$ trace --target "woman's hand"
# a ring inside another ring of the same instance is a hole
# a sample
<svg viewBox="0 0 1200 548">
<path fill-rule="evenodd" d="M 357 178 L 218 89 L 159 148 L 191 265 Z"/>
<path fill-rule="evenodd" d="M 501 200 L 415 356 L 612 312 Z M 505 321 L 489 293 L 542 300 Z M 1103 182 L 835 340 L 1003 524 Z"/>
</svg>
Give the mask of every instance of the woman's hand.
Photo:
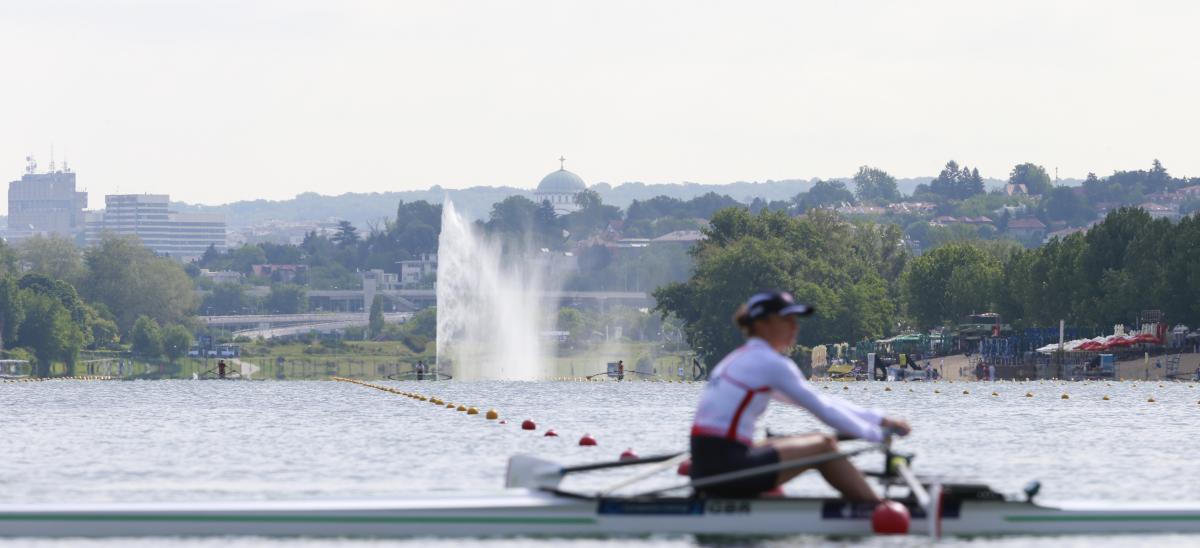
<svg viewBox="0 0 1200 548">
<path fill-rule="evenodd" d="M 904 419 L 888 417 L 884 417 L 880 422 L 880 426 L 885 429 L 890 429 L 902 436 L 908 435 L 912 429 L 908 422 Z"/>
</svg>

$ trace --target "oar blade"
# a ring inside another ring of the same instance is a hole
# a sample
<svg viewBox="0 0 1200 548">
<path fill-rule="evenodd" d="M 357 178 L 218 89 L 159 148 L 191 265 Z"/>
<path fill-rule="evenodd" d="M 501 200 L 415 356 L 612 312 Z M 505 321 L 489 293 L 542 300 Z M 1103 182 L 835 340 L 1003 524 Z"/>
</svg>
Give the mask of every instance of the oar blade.
<svg viewBox="0 0 1200 548">
<path fill-rule="evenodd" d="M 519 454 L 510 458 L 507 468 L 505 486 L 509 488 L 554 489 L 558 487 L 563 475 L 562 467 L 557 463 L 531 455 Z"/>
</svg>

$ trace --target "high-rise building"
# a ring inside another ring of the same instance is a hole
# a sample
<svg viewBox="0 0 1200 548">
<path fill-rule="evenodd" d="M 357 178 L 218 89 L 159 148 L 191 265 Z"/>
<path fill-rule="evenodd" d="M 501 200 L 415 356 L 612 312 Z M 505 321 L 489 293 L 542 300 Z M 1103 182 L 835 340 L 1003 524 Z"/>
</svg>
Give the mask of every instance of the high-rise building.
<svg viewBox="0 0 1200 548">
<path fill-rule="evenodd" d="M 70 238 L 79 238 L 84 230 L 84 210 L 87 206 L 87 192 L 76 191 L 76 174 L 65 165 L 58 171 L 52 161 L 49 173 L 36 173 L 37 165 L 32 157 L 27 157 L 26 172 L 20 180 L 10 182 L 8 192 L 8 226 L 7 235 L 9 239 L 20 239 L 36 234 L 55 234 Z"/>
<path fill-rule="evenodd" d="M 89 246 L 97 243 L 105 233 L 137 237 L 146 246 L 158 254 L 170 256 L 182 260 L 198 257 L 204 253 L 209 246 L 214 246 L 219 252 L 226 249 L 226 223 L 222 214 L 207 214 L 180 213 L 169 210 L 169 195 L 161 194 L 105 195 L 106 210 L 89 213 L 86 225 L 86 240 Z"/>
</svg>

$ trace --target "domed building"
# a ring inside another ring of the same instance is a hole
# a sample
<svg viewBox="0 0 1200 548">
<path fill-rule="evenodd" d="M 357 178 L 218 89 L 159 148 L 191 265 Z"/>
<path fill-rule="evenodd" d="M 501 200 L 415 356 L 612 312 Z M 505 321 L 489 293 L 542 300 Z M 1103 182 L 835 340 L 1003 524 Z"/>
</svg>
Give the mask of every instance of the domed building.
<svg viewBox="0 0 1200 548">
<path fill-rule="evenodd" d="M 565 158 L 560 158 L 560 169 L 545 176 L 538 185 L 534 193 L 536 203 L 541 203 L 547 200 L 554 209 L 556 214 L 563 215 L 580 209 L 575 202 L 575 195 L 587 188 L 581 177 L 564 169 Z"/>
</svg>

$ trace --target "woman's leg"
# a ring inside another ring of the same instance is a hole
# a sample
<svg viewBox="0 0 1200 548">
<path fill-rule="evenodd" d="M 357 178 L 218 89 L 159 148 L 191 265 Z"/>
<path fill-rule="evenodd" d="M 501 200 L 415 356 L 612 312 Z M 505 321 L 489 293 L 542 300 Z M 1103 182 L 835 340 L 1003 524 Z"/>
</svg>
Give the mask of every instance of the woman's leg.
<svg viewBox="0 0 1200 548">
<path fill-rule="evenodd" d="M 824 463 L 815 466 L 829 484 L 839 491 L 849 500 L 863 502 L 877 502 L 881 500 L 866 481 L 862 473 L 847 459 L 842 458 Z M 836 439 L 829 435 L 815 433 L 805 435 L 771 438 L 763 441 L 760 445 L 770 446 L 777 451 L 781 462 L 807 458 L 822 454 L 836 452 L 838 448 Z M 809 468 L 806 467 L 781 471 L 778 476 L 777 484 L 782 485 Z"/>
</svg>

